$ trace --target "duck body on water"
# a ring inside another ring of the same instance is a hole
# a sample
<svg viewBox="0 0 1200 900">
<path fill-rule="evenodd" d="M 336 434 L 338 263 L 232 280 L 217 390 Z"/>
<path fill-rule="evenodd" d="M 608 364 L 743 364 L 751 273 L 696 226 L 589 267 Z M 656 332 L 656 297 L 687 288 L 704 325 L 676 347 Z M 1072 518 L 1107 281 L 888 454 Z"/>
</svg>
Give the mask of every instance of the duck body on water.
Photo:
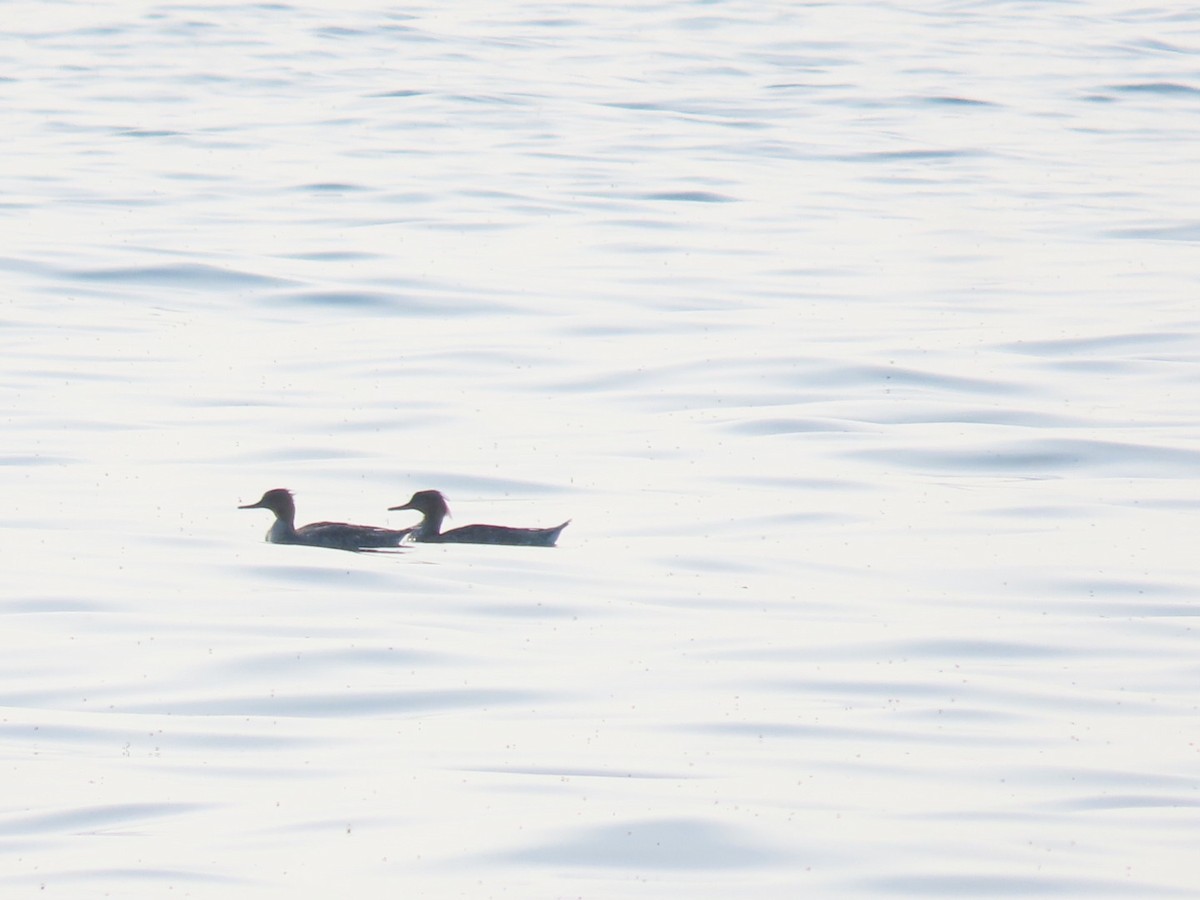
<svg viewBox="0 0 1200 900">
<path fill-rule="evenodd" d="M 409 539 L 417 542 L 440 543 L 463 543 L 553 547 L 562 531 L 571 520 L 550 528 L 521 528 L 505 526 L 474 524 L 452 529 L 445 532 L 441 531 L 442 522 L 449 512 L 449 507 L 443 495 L 434 489 L 415 492 L 408 502 L 402 505 L 389 508 L 390 511 L 413 510 L 422 513 L 423 519 L 409 531 Z"/>
<path fill-rule="evenodd" d="M 411 529 L 396 530 L 379 527 L 332 522 L 319 522 L 305 525 L 297 529 L 295 525 L 295 505 L 291 491 L 284 489 L 273 489 L 265 492 L 258 502 L 237 507 L 241 509 L 266 508 L 274 513 L 275 521 L 265 536 L 268 542 L 280 544 L 295 544 L 351 551 L 373 550 L 397 547 Z"/>
</svg>

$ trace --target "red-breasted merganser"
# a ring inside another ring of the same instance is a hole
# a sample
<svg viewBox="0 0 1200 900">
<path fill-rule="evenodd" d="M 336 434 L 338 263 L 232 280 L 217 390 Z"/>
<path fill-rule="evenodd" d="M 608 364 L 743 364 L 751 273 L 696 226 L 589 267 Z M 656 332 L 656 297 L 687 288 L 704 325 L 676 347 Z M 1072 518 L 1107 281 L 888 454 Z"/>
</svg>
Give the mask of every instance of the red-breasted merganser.
<svg viewBox="0 0 1200 900">
<path fill-rule="evenodd" d="M 450 512 L 443 494 L 435 490 L 417 491 L 408 502 L 388 510 L 414 510 L 423 514 L 423 518 L 410 532 L 410 539 L 419 542 L 441 542 L 541 546 L 553 546 L 562 530 L 569 524 L 570 520 L 552 528 L 518 528 L 503 526 L 473 524 L 441 532 L 441 526 L 444 518 Z"/>
<path fill-rule="evenodd" d="M 285 489 L 273 489 L 266 492 L 257 503 L 237 507 L 241 509 L 265 508 L 272 511 L 277 518 L 265 536 L 268 542 L 280 544 L 297 544 L 353 551 L 397 547 L 411 529 L 393 530 L 379 527 L 330 522 L 321 522 L 309 524 L 297 529 L 295 525 L 295 505 L 291 492 Z"/>
</svg>

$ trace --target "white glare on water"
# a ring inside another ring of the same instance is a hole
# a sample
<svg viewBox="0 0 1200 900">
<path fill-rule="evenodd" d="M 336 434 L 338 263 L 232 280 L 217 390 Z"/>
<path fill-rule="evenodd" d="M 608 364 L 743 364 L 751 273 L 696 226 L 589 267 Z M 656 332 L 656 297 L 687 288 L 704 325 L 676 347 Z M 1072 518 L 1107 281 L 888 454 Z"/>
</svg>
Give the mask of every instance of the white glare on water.
<svg viewBox="0 0 1200 900">
<path fill-rule="evenodd" d="M 0 757 L 7 769 L 0 882 L 14 895 L 685 897 L 1171 895 L 1193 893 L 1198 772 L 1194 685 L 1197 570 L 1190 544 L 1197 465 L 1196 160 L 1195 14 L 1108 2 L 1083 6 L 714 4 L 230 6 L 17 4 L 0 45 L 5 126 L 1 479 L 5 493 Z M 556 549 L 425 545 L 360 555 L 262 543 L 270 514 L 237 508 L 276 486 L 295 490 L 300 518 L 407 527 L 414 515 L 386 510 L 426 487 L 448 494 L 456 523 L 548 526 L 572 518 Z"/>
</svg>

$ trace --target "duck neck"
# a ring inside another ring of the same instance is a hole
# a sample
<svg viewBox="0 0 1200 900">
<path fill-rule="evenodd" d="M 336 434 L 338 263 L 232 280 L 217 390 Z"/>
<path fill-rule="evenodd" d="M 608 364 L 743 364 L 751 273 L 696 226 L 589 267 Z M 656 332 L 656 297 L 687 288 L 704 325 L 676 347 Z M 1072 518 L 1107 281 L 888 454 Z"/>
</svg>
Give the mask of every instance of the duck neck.
<svg viewBox="0 0 1200 900">
<path fill-rule="evenodd" d="M 277 518 L 268 531 L 267 540 L 273 543 L 294 543 L 298 539 L 294 524 L 295 510 L 292 508 L 272 510 Z"/>
<path fill-rule="evenodd" d="M 445 510 L 433 509 L 425 512 L 424 517 L 413 530 L 412 538 L 419 541 L 434 539 L 441 533 L 441 526 L 446 514 Z"/>
</svg>

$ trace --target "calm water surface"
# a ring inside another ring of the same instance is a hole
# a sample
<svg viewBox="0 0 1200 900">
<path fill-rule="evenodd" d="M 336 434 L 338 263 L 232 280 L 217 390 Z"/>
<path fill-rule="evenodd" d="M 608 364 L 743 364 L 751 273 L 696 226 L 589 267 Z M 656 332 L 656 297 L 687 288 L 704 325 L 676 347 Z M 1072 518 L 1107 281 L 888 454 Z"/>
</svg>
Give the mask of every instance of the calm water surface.
<svg viewBox="0 0 1200 900">
<path fill-rule="evenodd" d="M 1191 536 L 1200 497 L 1196 191 L 1200 184 L 1200 15 L 1165 5 L 976 3 L 771 5 L 720 1 L 647 4 L 262 5 L 15 3 L 0 48 L 6 147 L 0 182 L 5 585 L 0 634 L 0 882 L 9 896 L 779 897 L 1184 896 L 1200 894 L 1195 855 L 1200 799 L 1197 636 L 1200 578 Z M 423 487 L 446 491 L 460 523 L 571 524 L 557 549 L 425 546 L 367 555 L 262 544 L 266 513 L 235 510 L 277 485 L 296 490 L 301 517 L 404 526 L 412 519 L 385 510 Z"/>
</svg>

